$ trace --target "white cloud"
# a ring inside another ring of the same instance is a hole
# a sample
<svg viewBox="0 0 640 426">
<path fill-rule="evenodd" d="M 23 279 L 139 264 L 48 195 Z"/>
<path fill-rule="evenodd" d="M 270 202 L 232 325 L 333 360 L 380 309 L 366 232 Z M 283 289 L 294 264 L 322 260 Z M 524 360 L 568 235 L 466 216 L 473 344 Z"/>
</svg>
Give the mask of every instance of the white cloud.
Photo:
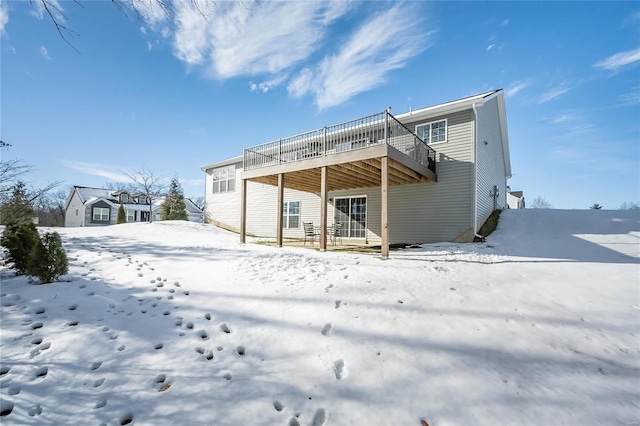
<svg viewBox="0 0 640 426">
<path fill-rule="evenodd" d="M 538 100 L 539 104 L 545 103 L 549 101 L 553 100 L 570 91 L 572 88 L 564 86 L 565 85 L 560 85 L 542 94 Z"/>
<path fill-rule="evenodd" d="M 638 48 L 618 53 L 617 53 L 603 60 L 596 63 L 595 66 L 605 69 L 617 71 L 620 67 L 640 61 L 640 47 Z"/>
<path fill-rule="evenodd" d="M 519 92 L 524 89 L 528 87 L 532 84 L 532 80 L 520 80 L 522 81 L 518 81 L 511 83 L 505 92 L 505 95 L 508 97 L 516 95 Z"/>
<path fill-rule="evenodd" d="M 317 106 L 322 109 L 340 104 L 357 94 L 377 86 L 384 82 L 387 74 L 392 70 L 404 67 L 408 60 L 430 47 L 429 36 L 434 33 L 419 32 L 421 23 L 409 9 L 407 5 L 396 5 L 366 22 L 347 40 L 336 54 L 324 58 L 314 70 L 307 68 L 303 69 L 298 76 L 291 81 L 288 88 L 290 95 L 297 98 L 307 94 L 315 96 Z"/>
<path fill-rule="evenodd" d="M 41 46 L 39 50 L 41 55 L 45 58 L 45 59 L 50 60 L 52 59 L 47 50 L 46 47 L 42 46 Z"/>
<path fill-rule="evenodd" d="M 235 2 L 220 2 L 206 12 L 208 18 L 203 20 L 203 10 L 196 8 L 192 2 L 176 2 L 177 29 L 174 38 L 174 54 L 180 59 L 190 64 L 207 64 L 212 74 L 217 77 L 228 78 L 244 75 L 274 74 L 286 69 L 306 59 L 321 46 L 328 27 L 331 23 L 348 11 L 351 6 L 333 2 L 266 2 L 250 9 L 240 6 Z"/>
<path fill-rule="evenodd" d="M 139 29 L 139 30 L 143 36 L 146 36 L 147 35 L 147 31 L 145 27 L 143 26 L 142 25 Z"/>
<path fill-rule="evenodd" d="M 283 75 L 270 80 L 265 81 L 258 83 L 250 82 L 250 91 L 260 91 L 266 93 L 283 83 L 286 79 L 288 75 Z"/>
<path fill-rule="evenodd" d="M 152 42 L 147 41 L 147 47 L 148 51 L 151 51 L 153 47 L 151 43 Z"/>
<path fill-rule="evenodd" d="M 9 20 L 9 15 L 7 7 L 5 2 L 0 2 L 0 34 L 2 34 L 6 31 L 4 29 Z"/>
<path fill-rule="evenodd" d="M 490 45 L 485 49 L 488 51 L 492 50 L 496 45 L 495 43 L 494 43 Z"/>
<path fill-rule="evenodd" d="M 63 160 L 62 163 L 64 166 L 82 173 L 88 174 L 89 175 L 102 177 L 115 182 L 129 182 L 132 180 L 127 175 L 120 171 L 115 167 L 97 163 L 91 163 L 68 160 Z"/>
<path fill-rule="evenodd" d="M 502 21 L 501 25 L 503 26 L 507 26 L 509 23 L 509 19 L 506 19 Z"/>
</svg>

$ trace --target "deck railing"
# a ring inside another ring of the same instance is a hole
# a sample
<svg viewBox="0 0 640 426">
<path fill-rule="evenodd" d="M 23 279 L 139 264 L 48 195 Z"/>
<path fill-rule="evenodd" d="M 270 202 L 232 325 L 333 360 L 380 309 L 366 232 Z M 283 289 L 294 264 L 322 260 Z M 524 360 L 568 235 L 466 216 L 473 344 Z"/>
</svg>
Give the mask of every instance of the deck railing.
<svg viewBox="0 0 640 426">
<path fill-rule="evenodd" d="M 436 163 L 435 151 L 414 133 L 387 111 L 343 123 L 325 127 L 319 129 L 244 149 L 244 169 L 248 170 L 271 166 L 365 148 L 385 143 L 399 150 L 434 172 Z"/>
</svg>

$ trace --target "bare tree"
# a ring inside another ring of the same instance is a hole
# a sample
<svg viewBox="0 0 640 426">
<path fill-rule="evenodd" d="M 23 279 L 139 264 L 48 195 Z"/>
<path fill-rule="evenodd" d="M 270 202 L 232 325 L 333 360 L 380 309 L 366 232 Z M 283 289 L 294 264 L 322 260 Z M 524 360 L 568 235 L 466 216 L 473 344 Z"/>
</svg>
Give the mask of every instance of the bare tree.
<svg viewBox="0 0 640 426">
<path fill-rule="evenodd" d="M 10 160 L 4 161 L 0 160 L 0 204 L 5 202 L 10 195 L 16 183 L 23 180 L 24 175 L 34 172 L 36 170 L 31 166 L 26 164 L 21 160 Z M 27 191 L 28 201 L 32 203 L 42 196 L 61 184 L 61 181 L 49 182 L 44 188 L 31 188 Z M 0 140 L 0 150 L 11 146 L 12 145 Z"/>
<path fill-rule="evenodd" d="M 65 212 L 64 206 L 65 208 L 66 199 L 71 189 L 61 189 L 54 193 L 48 193 L 41 196 L 34 204 L 34 209 L 37 216 L 39 225 L 48 226 L 64 226 Z"/>
<path fill-rule="evenodd" d="M 620 210 L 640 210 L 640 203 L 632 202 L 625 202 L 620 206 Z"/>
<path fill-rule="evenodd" d="M 166 188 L 159 177 L 155 173 L 153 170 L 149 169 L 143 164 L 140 169 L 133 174 L 122 172 L 132 180 L 133 188 L 145 196 L 146 196 L 149 202 L 149 222 L 152 222 L 153 213 L 152 209 L 153 205 L 153 201 L 157 199 L 164 194 Z"/>
<path fill-rule="evenodd" d="M 529 207 L 531 208 L 538 209 L 548 209 L 552 208 L 552 206 L 548 200 L 541 196 L 537 196 L 531 203 Z"/>
<path fill-rule="evenodd" d="M 198 196 L 200 197 L 197 197 L 193 200 L 192 200 L 195 205 L 202 210 L 204 209 L 205 205 L 205 198 L 202 196 Z"/>
<path fill-rule="evenodd" d="M 110 0 L 115 7 L 127 17 L 129 11 L 134 14 L 138 20 L 144 21 L 146 16 L 155 15 L 155 11 L 160 11 L 165 17 L 168 24 L 172 25 L 176 25 L 175 15 L 176 17 L 175 1 L 181 0 Z M 54 25 L 60 37 L 70 46 L 79 53 L 69 39 L 80 35 L 65 24 L 68 20 L 57 0 L 31 0 L 31 3 L 35 3 L 42 7 L 43 13 L 46 13 Z M 208 12 L 212 10 L 212 6 L 216 4 L 214 0 L 188 0 L 193 7 L 206 21 Z M 251 9 L 248 3 L 243 0 L 239 0 L 238 4 L 249 10 Z M 73 0 L 77 5 L 82 6 L 79 0 Z"/>
</svg>

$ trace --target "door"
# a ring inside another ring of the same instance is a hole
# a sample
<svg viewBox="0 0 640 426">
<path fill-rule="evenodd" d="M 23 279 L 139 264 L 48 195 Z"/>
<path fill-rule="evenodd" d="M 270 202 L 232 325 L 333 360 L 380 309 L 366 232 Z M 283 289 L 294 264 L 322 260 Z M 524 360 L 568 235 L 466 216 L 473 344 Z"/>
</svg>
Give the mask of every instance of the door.
<svg viewBox="0 0 640 426">
<path fill-rule="evenodd" d="M 350 238 L 366 238 L 367 223 L 366 222 L 366 203 L 367 199 L 364 195 L 359 197 L 353 197 L 335 198 L 335 211 L 334 222 L 342 224 L 342 236 Z"/>
<path fill-rule="evenodd" d="M 140 221 L 143 222 L 149 222 L 149 212 L 147 211 L 141 211 L 140 214 Z"/>
</svg>

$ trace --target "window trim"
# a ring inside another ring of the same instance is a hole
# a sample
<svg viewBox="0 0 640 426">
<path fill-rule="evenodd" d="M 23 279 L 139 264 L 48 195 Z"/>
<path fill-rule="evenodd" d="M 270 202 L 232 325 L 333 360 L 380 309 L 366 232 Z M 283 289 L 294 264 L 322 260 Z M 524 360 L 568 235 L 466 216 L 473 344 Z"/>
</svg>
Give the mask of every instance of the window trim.
<svg viewBox="0 0 640 426">
<path fill-rule="evenodd" d="M 106 222 L 110 221 L 110 208 L 106 207 L 93 207 L 92 210 L 92 220 L 96 222 Z M 107 211 L 106 215 L 106 219 L 103 219 L 103 215 L 105 209 Z M 101 214 L 97 215 L 96 214 L 99 209 Z"/>
<path fill-rule="evenodd" d="M 135 222 L 135 217 L 136 215 L 135 210 L 130 209 L 126 209 L 126 222 Z M 132 213 L 132 217 L 130 221 L 130 213 Z"/>
<path fill-rule="evenodd" d="M 120 202 L 124 203 L 128 203 L 130 198 L 129 194 L 127 193 L 121 193 L 119 199 L 120 197 Z"/>
<path fill-rule="evenodd" d="M 417 136 L 419 127 L 429 126 L 429 141 L 424 141 L 429 145 L 436 145 L 448 142 L 448 118 L 444 118 L 428 122 L 414 125 L 416 126 L 414 132 Z M 436 123 L 441 123 L 439 122 L 444 122 L 445 134 L 444 141 L 431 142 L 431 130 L 432 130 L 431 126 Z"/>
<path fill-rule="evenodd" d="M 302 202 L 298 201 L 285 201 L 283 204 L 283 229 L 300 229 L 301 217 L 301 211 L 300 207 Z M 298 214 L 289 214 L 289 207 L 291 203 L 298 203 Z M 298 217 L 298 223 L 296 227 L 289 227 L 289 219 L 292 217 Z"/>
<path fill-rule="evenodd" d="M 336 196 L 333 201 L 334 215 L 334 221 L 335 223 L 338 210 L 336 200 L 345 199 L 349 200 L 349 209 L 351 210 L 352 199 L 359 198 L 365 198 L 365 209 L 364 236 L 352 237 L 351 234 L 352 229 L 351 228 L 351 211 L 348 216 L 349 220 L 348 223 L 341 222 L 343 226 L 342 229 L 343 237 L 349 239 L 353 239 L 368 240 L 368 233 L 369 209 L 368 194 L 362 194 L 360 195 L 356 195 Z M 344 235 L 346 232 L 346 236 Z"/>
<path fill-rule="evenodd" d="M 236 168 L 234 164 L 229 165 L 212 169 L 212 194 L 219 194 L 226 193 L 235 192 L 236 172 Z M 224 185 L 224 190 L 221 189 Z"/>
</svg>

